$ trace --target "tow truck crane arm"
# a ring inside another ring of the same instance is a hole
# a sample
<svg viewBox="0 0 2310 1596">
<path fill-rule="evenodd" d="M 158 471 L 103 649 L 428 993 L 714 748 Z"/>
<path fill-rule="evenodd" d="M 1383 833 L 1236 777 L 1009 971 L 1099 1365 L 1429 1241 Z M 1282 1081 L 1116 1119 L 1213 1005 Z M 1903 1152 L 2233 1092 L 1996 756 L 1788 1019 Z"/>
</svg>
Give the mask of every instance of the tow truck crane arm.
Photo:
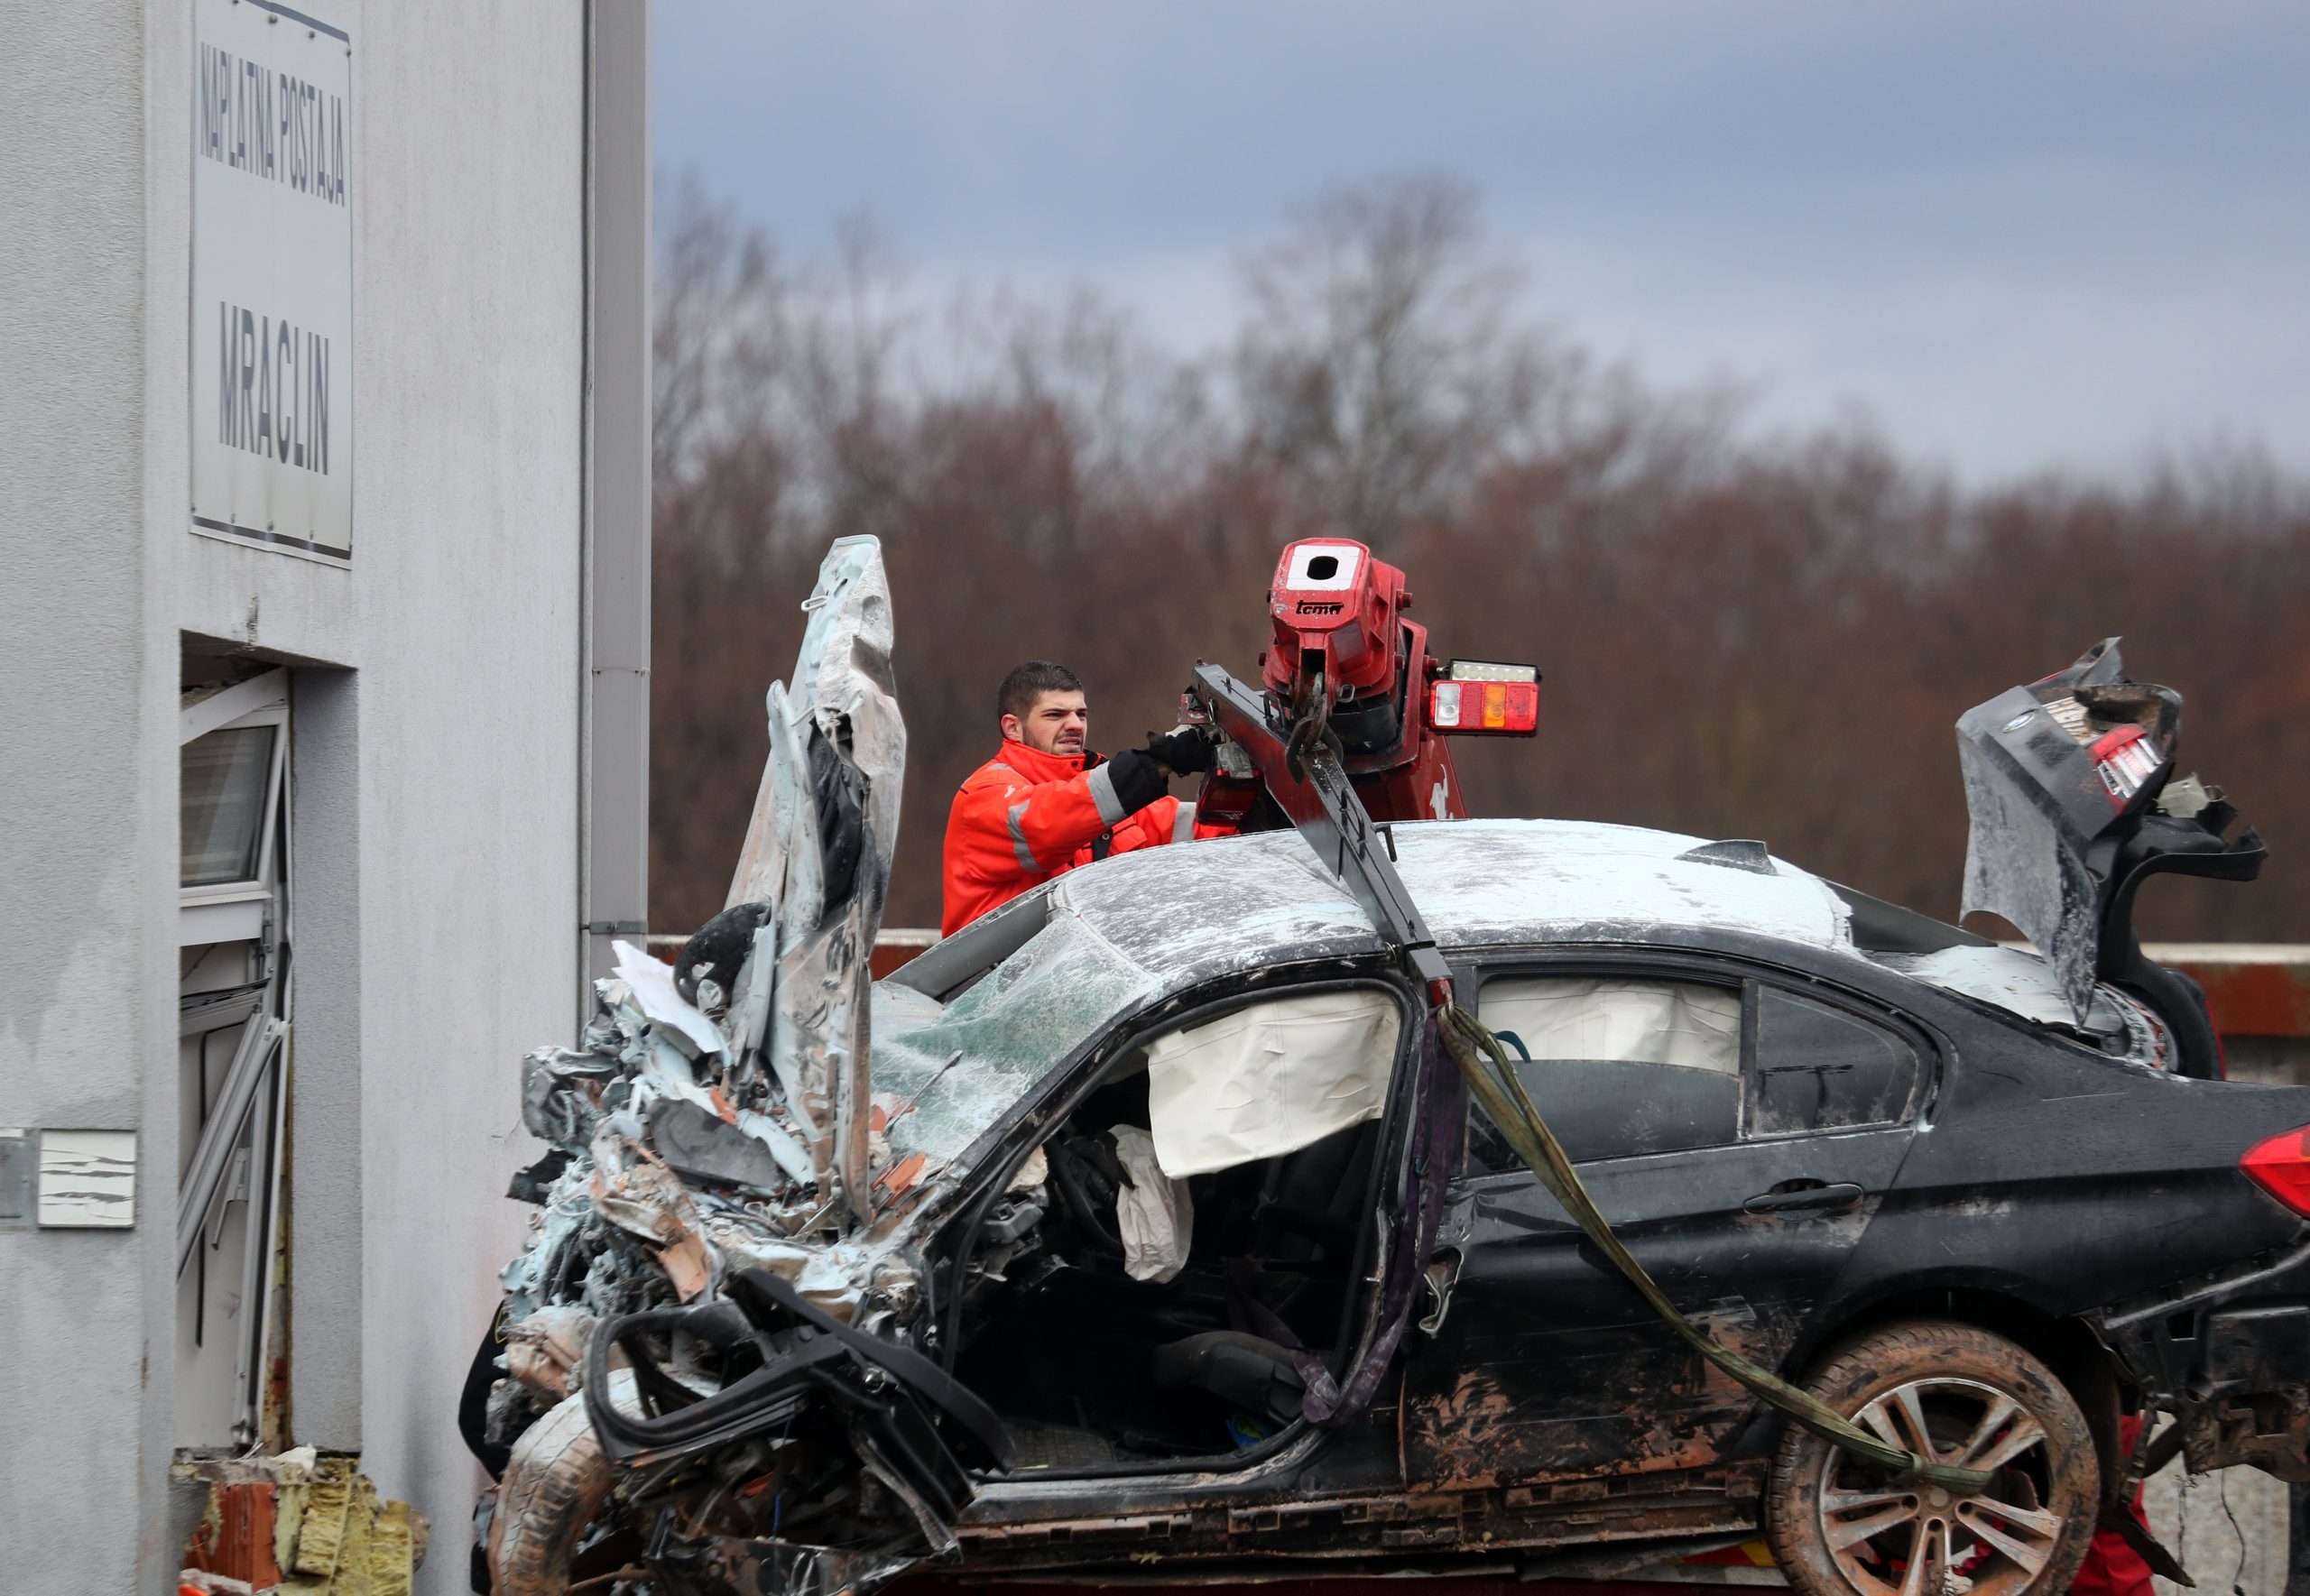
<svg viewBox="0 0 2310 1596">
<path fill-rule="evenodd" d="M 1539 672 L 1529 665 L 1437 660 L 1429 652 L 1428 630 L 1406 616 L 1413 602 L 1401 570 L 1374 558 L 1366 546 L 1346 539 L 1310 539 L 1289 544 L 1281 552 L 1267 597 L 1272 632 L 1257 692 L 1243 689 L 1280 736 L 1324 737 L 1367 814 L 1382 822 L 1467 817 L 1447 738 L 1459 735 L 1530 736 L 1537 733 Z M 1207 777 L 1197 800 L 1198 834 L 1274 828 L 1291 819 L 1263 801 L 1261 775 L 1237 759 Z M 1209 715 L 1200 678 L 1182 706 L 1191 720 Z"/>
<path fill-rule="evenodd" d="M 1217 728 L 1248 757 L 1268 795 L 1349 890 L 1431 1002 L 1450 1000 L 1450 973 L 1388 853 L 1376 845 L 1376 826 L 1316 721 L 1302 722 L 1316 733 L 1294 738 L 1271 697 L 1253 692 L 1219 666 L 1198 665 L 1192 691 Z"/>
</svg>

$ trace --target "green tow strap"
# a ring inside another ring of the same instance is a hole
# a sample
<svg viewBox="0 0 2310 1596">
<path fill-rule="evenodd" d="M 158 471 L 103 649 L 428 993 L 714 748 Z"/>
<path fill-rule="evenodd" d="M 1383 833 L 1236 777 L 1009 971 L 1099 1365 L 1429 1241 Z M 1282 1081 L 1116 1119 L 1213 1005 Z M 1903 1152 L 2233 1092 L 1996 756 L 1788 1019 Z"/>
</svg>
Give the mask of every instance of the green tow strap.
<svg viewBox="0 0 2310 1596">
<path fill-rule="evenodd" d="M 1585 1189 L 1577 1173 L 1524 1088 L 1501 1041 L 1466 1010 L 1455 1004 L 1438 1010 L 1439 1030 L 1475 1098 L 1539 1180 L 1678 1338 L 1760 1399 L 1821 1439 L 1887 1471 L 1895 1483 L 1935 1485 L 1968 1497 L 1987 1488 L 1992 1473 L 1937 1463 L 1869 1434 L 1814 1397 L 1714 1341 L 1683 1316 L 1616 1236 Z"/>
</svg>

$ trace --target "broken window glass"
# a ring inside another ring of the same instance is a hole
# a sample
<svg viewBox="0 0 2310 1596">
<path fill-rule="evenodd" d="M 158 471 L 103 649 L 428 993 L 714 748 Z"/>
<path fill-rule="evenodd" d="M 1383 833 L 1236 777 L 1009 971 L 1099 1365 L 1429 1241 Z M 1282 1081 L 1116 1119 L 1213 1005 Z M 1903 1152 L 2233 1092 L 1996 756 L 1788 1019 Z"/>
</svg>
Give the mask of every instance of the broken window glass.
<svg viewBox="0 0 2310 1596">
<path fill-rule="evenodd" d="M 1520 1079 L 1573 1161 L 1695 1149 L 1732 1142 L 1739 1132 L 1742 995 L 1737 988 L 1693 983 L 1582 976 L 1492 980 L 1481 990 L 1478 1016 L 1510 1049 L 1529 1056 L 1517 1066 Z M 1470 1162 L 1479 1173 L 1522 1168 L 1522 1164 L 1479 1107 L 1471 1113 Z"/>
<path fill-rule="evenodd" d="M 1918 1062 L 1912 1047 L 1892 1033 L 1859 1017 L 1769 986 L 1760 986 L 1758 1064 L 1750 1120 L 1751 1133 L 1763 1135 L 1836 1129 L 1886 1122 L 1899 1118 L 1909 1097 Z"/>
<path fill-rule="evenodd" d="M 940 1006 L 915 992 L 878 984 L 873 1016 L 873 1079 L 876 1097 L 893 1102 L 887 1133 L 893 1160 L 919 1151 L 938 1164 L 956 1157 L 1067 1057 L 1135 1006 L 1151 988 L 1152 978 L 1077 918 L 1062 914 L 950 1002 Z"/>
</svg>

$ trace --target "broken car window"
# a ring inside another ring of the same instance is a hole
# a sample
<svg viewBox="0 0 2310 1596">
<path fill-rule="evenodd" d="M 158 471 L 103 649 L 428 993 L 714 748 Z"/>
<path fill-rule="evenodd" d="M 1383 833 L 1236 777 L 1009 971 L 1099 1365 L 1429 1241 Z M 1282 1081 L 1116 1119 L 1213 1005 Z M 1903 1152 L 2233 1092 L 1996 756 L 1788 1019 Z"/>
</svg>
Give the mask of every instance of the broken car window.
<svg viewBox="0 0 2310 1596">
<path fill-rule="evenodd" d="M 989 973 L 943 1006 L 918 993 L 878 985 L 873 1017 L 873 1085 L 890 1119 L 888 1135 L 893 1160 L 920 1151 L 935 1165 L 950 1160 L 996 1123 L 1004 1112 L 1076 1050 L 1138 1003 L 1152 984 L 1152 978 L 1074 915 L 1058 915 Z"/>
<path fill-rule="evenodd" d="M 1759 1047 L 1750 1117 L 1751 1133 L 1763 1135 L 1836 1129 L 1886 1122 L 1899 1118 L 1908 1102 L 1917 1072 L 1917 1054 L 1906 1042 L 1882 1028 L 1852 1014 L 1761 984 L 1759 989 Z"/>
<path fill-rule="evenodd" d="M 1519 1076 L 1573 1161 L 1694 1149 L 1733 1141 L 1738 1137 L 1741 1054 L 1741 994 L 1738 988 L 1683 982 L 1580 976 L 1514 978 L 1487 982 L 1480 992 L 1479 1018 L 1510 1047 L 1530 1059 L 1518 1066 Z M 1469 1121 L 1471 1172 L 1512 1171 L 1522 1165 L 1478 1108 Z"/>
</svg>

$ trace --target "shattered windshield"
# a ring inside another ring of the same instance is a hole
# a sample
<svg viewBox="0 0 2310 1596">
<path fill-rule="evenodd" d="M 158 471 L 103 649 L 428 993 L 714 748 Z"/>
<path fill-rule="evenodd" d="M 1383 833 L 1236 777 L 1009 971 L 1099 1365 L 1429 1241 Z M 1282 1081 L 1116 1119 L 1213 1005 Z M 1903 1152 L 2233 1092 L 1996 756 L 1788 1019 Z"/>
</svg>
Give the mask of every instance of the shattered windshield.
<svg viewBox="0 0 2310 1596">
<path fill-rule="evenodd" d="M 934 1166 L 953 1159 L 1069 1056 L 1149 993 L 1154 980 L 1079 918 L 1063 913 L 945 1006 L 908 988 L 886 983 L 875 988 L 872 1028 L 872 1081 L 878 1105 L 890 1116 L 886 1132 L 893 1160 L 921 1151 Z"/>
</svg>

